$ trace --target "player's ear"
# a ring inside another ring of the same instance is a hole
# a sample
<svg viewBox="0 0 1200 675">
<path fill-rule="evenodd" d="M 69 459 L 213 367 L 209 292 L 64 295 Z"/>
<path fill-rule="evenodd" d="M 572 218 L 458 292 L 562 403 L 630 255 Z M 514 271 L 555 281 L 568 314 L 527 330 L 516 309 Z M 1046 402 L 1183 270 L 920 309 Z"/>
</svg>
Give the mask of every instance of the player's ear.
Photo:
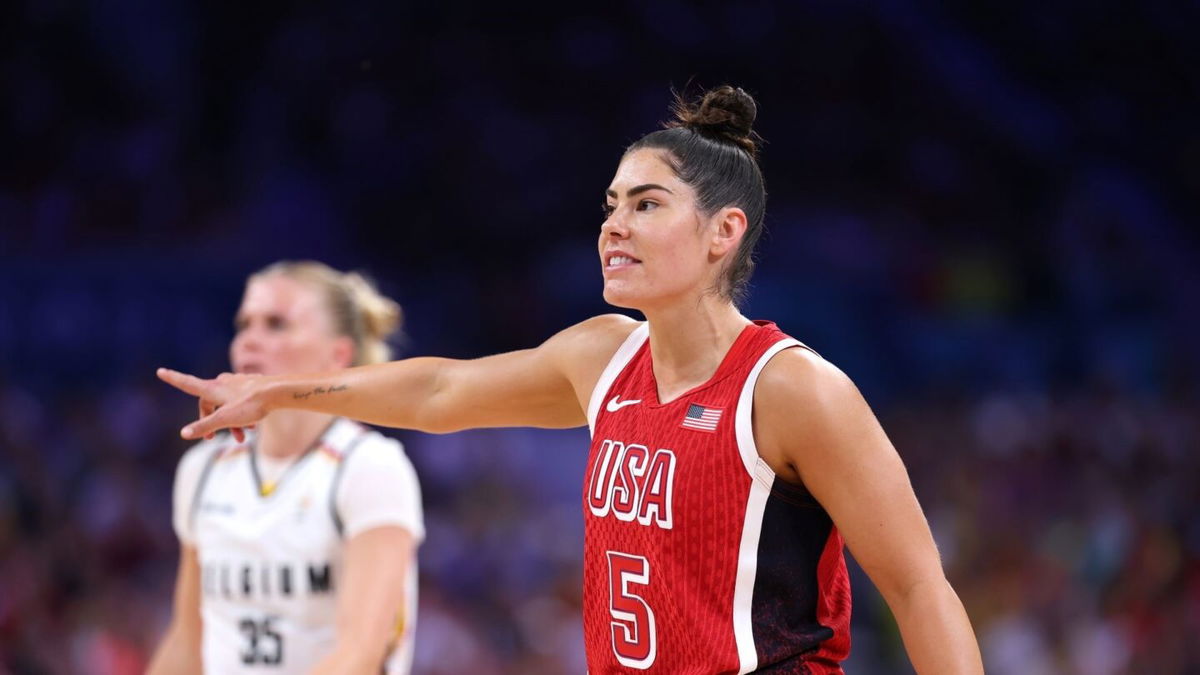
<svg viewBox="0 0 1200 675">
<path fill-rule="evenodd" d="M 748 226 L 746 214 L 740 207 L 727 207 L 717 211 L 713 216 L 713 225 L 709 253 L 715 258 L 723 257 L 731 251 L 736 250 Z"/>
</svg>

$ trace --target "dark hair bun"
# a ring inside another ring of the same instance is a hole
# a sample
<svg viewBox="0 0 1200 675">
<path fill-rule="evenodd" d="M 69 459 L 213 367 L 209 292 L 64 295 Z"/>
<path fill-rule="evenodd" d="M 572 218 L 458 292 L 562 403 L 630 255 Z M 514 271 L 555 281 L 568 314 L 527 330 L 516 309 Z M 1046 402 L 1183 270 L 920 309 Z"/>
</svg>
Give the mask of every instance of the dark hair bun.
<svg viewBox="0 0 1200 675">
<path fill-rule="evenodd" d="M 669 125 L 687 128 L 708 137 L 725 141 L 736 145 L 746 151 L 752 156 L 756 156 L 758 135 L 751 129 L 757 113 L 757 107 L 753 98 L 742 89 L 724 85 L 705 92 L 698 102 L 687 103 L 677 94 L 673 112 L 677 120 Z"/>
</svg>

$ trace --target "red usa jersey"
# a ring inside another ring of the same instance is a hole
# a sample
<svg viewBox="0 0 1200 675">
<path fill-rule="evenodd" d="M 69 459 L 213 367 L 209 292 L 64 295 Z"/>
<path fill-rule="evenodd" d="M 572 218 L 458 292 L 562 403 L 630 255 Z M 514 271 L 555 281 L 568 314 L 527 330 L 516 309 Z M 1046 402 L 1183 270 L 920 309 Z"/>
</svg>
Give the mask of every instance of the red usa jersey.
<svg viewBox="0 0 1200 675">
<path fill-rule="evenodd" d="M 584 598 L 585 643 L 590 674 L 640 672 L 683 674 L 736 673 L 838 673 L 849 650 L 850 591 L 840 536 L 826 512 L 804 489 L 782 482 L 757 454 L 751 423 L 754 386 L 765 364 L 783 349 L 804 346 L 782 333 L 773 323 L 757 322 L 743 330 L 710 380 L 668 403 L 659 403 L 646 324 L 639 326 L 616 352 L 592 393 L 588 413 L 592 437 L 583 497 L 585 525 Z"/>
</svg>

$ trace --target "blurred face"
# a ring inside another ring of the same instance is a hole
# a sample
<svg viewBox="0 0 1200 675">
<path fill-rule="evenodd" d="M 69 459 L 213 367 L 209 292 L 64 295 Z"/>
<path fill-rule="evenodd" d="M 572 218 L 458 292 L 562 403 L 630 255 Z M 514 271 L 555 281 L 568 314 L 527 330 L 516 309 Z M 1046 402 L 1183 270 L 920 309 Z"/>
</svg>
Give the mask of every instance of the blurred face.
<svg viewBox="0 0 1200 675">
<path fill-rule="evenodd" d="M 249 282 L 235 320 L 236 333 L 230 348 L 231 363 L 235 372 L 244 373 L 279 374 L 321 371 L 344 367 L 350 363 L 347 356 L 352 348 L 349 338 L 334 335 L 331 321 L 321 293 L 316 286 L 281 275 L 254 278 Z"/>
<path fill-rule="evenodd" d="M 690 297 L 714 283 L 715 263 L 711 256 L 712 223 L 697 209 L 695 191 L 678 178 L 662 157 L 662 151 L 645 148 L 628 154 L 623 159 L 606 193 L 605 211 L 606 217 L 601 229 L 599 247 L 604 279 L 604 299 L 613 305 L 644 310 Z"/>
</svg>

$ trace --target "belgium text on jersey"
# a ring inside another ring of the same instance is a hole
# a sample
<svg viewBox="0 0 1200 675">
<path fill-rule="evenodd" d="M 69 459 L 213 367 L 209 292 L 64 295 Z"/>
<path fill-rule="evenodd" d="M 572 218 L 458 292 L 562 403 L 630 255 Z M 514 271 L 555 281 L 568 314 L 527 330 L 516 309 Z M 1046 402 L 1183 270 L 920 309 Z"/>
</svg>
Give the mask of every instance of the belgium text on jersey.
<svg viewBox="0 0 1200 675">
<path fill-rule="evenodd" d="M 293 594 L 315 596 L 332 592 L 332 572 L 330 563 L 314 564 L 270 564 L 260 561 L 242 563 L 220 562 L 206 562 L 202 564 L 202 589 L 205 596 L 243 599 L 290 598 Z"/>
<path fill-rule="evenodd" d="M 676 460 L 675 453 L 662 447 L 651 454 L 645 445 L 623 443 L 618 441 L 604 440 L 597 452 L 589 480 L 587 498 L 590 512 L 597 517 L 613 516 L 621 521 L 635 522 L 645 526 L 654 525 L 663 529 L 672 529 L 672 499 Z"/>
</svg>

